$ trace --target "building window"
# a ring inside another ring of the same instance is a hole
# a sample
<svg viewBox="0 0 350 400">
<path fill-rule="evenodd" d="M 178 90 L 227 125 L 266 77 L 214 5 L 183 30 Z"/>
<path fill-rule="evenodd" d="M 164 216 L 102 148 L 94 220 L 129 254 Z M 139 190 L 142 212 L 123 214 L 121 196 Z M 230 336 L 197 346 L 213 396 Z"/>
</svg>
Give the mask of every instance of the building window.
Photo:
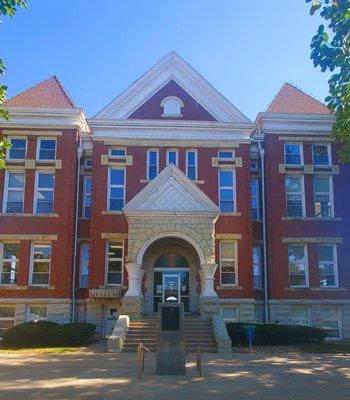
<svg viewBox="0 0 350 400">
<path fill-rule="evenodd" d="M 233 170 L 219 170 L 219 198 L 220 210 L 223 212 L 235 212 L 235 174 Z"/>
<path fill-rule="evenodd" d="M 123 257 L 123 243 L 109 242 L 107 244 L 107 268 L 106 285 L 122 285 Z"/>
<path fill-rule="evenodd" d="M 92 159 L 85 159 L 84 162 L 84 167 L 87 168 L 91 168 L 92 166 Z"/>
<path fill-rule="evenodd" d="M 300 325 L 307 326 L 311 325 L 310 316 L 310 311 L 309 307 L 301 306 L 292 306 L 291 308 L 291 312 L 292 324 L 295 325 Z"/>
<path fill-rule="evenodd" d="M 148 149 L 147 152 L 147 178 L 148 180 L 152 180 L 158 175 L 159 167 L 159 153 L 157 149 Z"/>
<path fill-rule="evenodd" d="M 331 177 L 314 177 L 313 183 L 314 189 L 314 203 L 315 217 L 319 218 L 323 218 L 332 217 L 333 212 L 332 211 L 332 206 L 331 183 Z"/>
<path fill-rule="evenodd" d="M 17 278 L 19 262 L 19 257 L 20 247 L 18 243 L 4 243 L 2 246 L 1 269 L 1 274 L 0 283 L 7 285 L 13 285 L 17 284 Z"/>
<path fill-rule="evenodd" d="M 92 193 L 92 177 L 90 176 L 85 176 L 84 178 L 83 199 L 83 213 L 82 213 L 84 218 L 90 218 L 91 216 Z"/>
<path fill-rule="evenodd" d="M 166 164 L 167 166 L 171 164 L 178 166 L 178 150 L 176 149 L 168 149 L 166 153 Z"/>
<path fill-rule="evenodd" d="M 259 180 L 257 179 L 252 179 L 251 182 L 251 215 L 252 219 L 257 220 L 261 219 L 260 218 L 260 210 L 259 191 Z"/>
<path fill-rule="evenodd" d="M 302 245 L 289 245 L 288 248 L 289 270 L 289 275 L 290 287 L 308 287 L 307 261 L 307 255 L 306 246 Z"/>
<path fill-rule="evenodd" d="M 224 321 L 225 322 L 237 322 L 238 320 L 238 312 L 237 307 L 226 305 L 228 306 L 224 305 L 221 308 L 221 314 Z"/>
<path fill-rule="evenodd" d="M 178 98 L 174 96 L 169 96 L 162 100 L 161 105 L 162 108 L 163 106 L 163 112 L 162 116 L 165 117 L 181 117 L 182 115 L 181 108 L 184 107 L 184 103 Z"/>
<path fill-rule="evenodd" d="M 111 147 L 109 149 L 109 156 L 115 158 L 122 158 L 126 156 L 126 152 L 125 148 L 121 148 Z"/>
<path fill-rule="evenodd" d="M 262 323 L 263 321 L 263 307 L 259 306 L 254 306 L 254 322 L 257 323 Z"/>
<path fill-rule="evenodd" d="M 235 156 L 235 152 L 231 150 L 221 150 L 219 151 L 218 152 L 218 157 L 219 161 L 230 161 L 234 160 Z"/>
<path fill-rule="evenodd" d="M 80 271 L 79 286 L 82 287 L 87 287 L 88 285 L 88 281 L 89 261 L 89 244 L 87 243 L 82 243 L 80 247 Z"/>
<path fill-rule="evenodd" d="M 261 258 L 262 260 L 261 253 L 261 246 L 259 245 L 257 246 L 253 246 L 253 279 L 254 289 L 258 289 L 262 288 L 262 277 Z"/>
<path fill-rule="evenodd" d="M 112 211 L 119 211 L 123 208 L 125 201 L 125 169 L 109 168 L 109 191 L 108 198 L 109 200 L 108 209 Z"/>
<path fill-rule="evenodd" d="M 24 200 L 25 172 L 6 172 L 5 187 L 5 193 L 4 200 L 5 204 L 4 208 L 6 213 L 23 213 Z"/>
<path fill-rule="evenodd" d="M 8 329 L 14 326 L 15 318 L 15 307 L 1 306 L 0 309 L 0 338 L 4 332 Z"/>
<path fill-rule="evenodd" d="M 287 176 L 285 179 L 286 201 L 286 215 L 289 217 L 304 217 L 304 190 L 303 185 L 304 187 L 303 177 L 295 177 Z"/>
<path fill-rule="evenodd" d="M 29 321 L 35 322 L 45 320 L 47 320 L 48 316 L 48 311 L 47 306 L 30 306 L 29 309 Z"/>
<path fill-rule="evenodd" d="M 258 165 L 258 161 L 256 160 L 252 161 L 250 161 L 250 170 L 254 172 L 257 171 L 258 171 L 259 167 Z"/>
<path fill-rule="evenodd" d="M 237 285 L 237 269 L 236 242 L 232 241 L 233 242 L 226 242 L 220 241 L 220 267 L 221 285 Z"/>
<path fill-rule="evenodd" d="M 313 144 L 312 146 L 313 164 L 316 166 L 327 166 L 331 164 L 330 159 L 330 145 L 328 144 Z"/>
<path fill-rule="evenodd" d="M 26 157 L 27 143 L 27 139 L 23 138 L 9 138 L 8 140 L 12 146 L 8 149 L 7 154 L 7 159 L 10 160 L 24 160 Z"/>
<path fill-rule="evenodd" d="M 49 214 L 53 212 L 54 197 L 55 177 L 55 172 L 36 172 L 36 184 L 35 205 L 34 210 L 35 208 L 35 213 L 40 214 Z"/>
<path fill-rule="evenodd" d="M 337 277 L 337 268 L 336 249 L 336 245 L 318 245 L 318 257 L 319 279 L 319 283 L 320 287 L 334 287 L 338 286 Z"/>
<path fill-rule="evenodd" d="M 56 159 L 56 139 L 38 139 L 38 141 L 37 160 L 44 161 L 51 161 Z"/>
<path fill-rule="evenodd" d="M 34 244 L 32 252 L 32 262 L 31 271 L 32 269 L 30 284 L 33 285 L 49 285 L 50 277 L 51 252 L 51 245 L 44 245 Z"/>
<path fill-rule="evenodd" d="M 194 181 L 198 179 L 198 168 L 197 151 L 195 150 L 187 150 L 186 153 L 186 174 L 189 179 Z"/>
<path fill-rule="evenodd" d="M 288 165 L 296 165 L 298 166 L 303 164 L 302 144 L 300 143 L 285 143 L 284 147 L 285 155 L 285 164 Z"/>
<path fill-rule="evenodd" d="M 327 338 L 334 338 L 332 339 L 340 338 L 339 315 L 339 309 L 336 307 L 323 307 L 321 313 L 322 311 L 322 327 L 327 333 Z"/>
</svg>

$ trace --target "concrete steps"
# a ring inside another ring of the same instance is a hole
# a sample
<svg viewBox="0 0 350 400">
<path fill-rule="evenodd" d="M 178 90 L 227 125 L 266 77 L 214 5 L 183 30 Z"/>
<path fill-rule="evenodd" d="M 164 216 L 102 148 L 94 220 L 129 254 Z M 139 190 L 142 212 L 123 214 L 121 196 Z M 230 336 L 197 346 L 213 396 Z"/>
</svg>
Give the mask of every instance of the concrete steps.
<svg viewBox="0 0 350 400">
<path fill-rule="evenodd" d="M 217 352 L 217 346 L 212 329 L 211 321 L 203 319 L 199 317 L 186 316 L 184 321 L 185 351 L 188 353 L 192 353 L 196 352 L 197 346 L 201 346 L 201 351 L 205 353 L 213 353 Z M 136 352 L 138 344 L 141 342 L 152 352 L 156 352 L 157 346 L 157 324 L 158 322 L 156 317 L 146 317 L 140 320 L 131 321 L 127 335 L 124 343 L 123 352 Z"/>
</svg>

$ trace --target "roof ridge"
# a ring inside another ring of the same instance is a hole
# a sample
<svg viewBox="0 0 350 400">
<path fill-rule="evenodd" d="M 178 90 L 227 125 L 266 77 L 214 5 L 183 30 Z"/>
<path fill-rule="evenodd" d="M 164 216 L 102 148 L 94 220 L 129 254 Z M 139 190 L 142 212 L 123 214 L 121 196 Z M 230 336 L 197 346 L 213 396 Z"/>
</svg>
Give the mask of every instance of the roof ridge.
<svg viewBox="0 0 350 400">
<path fill-rule="evenodd" d="M 54 74 L 52 77 L 53 78 L 54 78 L 67 98 L 70 103 L 71 103 L 72 107 L 77 107 L 73 99 L 62 83 L 58 76 Z"/>
</svg>

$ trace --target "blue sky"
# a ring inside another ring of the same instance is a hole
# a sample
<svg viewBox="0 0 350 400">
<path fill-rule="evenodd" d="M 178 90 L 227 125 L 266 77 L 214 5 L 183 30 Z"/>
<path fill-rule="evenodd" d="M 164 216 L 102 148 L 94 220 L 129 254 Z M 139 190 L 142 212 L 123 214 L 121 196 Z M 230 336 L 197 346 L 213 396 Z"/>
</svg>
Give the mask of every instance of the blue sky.
<svg viewBox="0 0 350 400">
<path fill-rule="evenodd" d="M 314 68 L 310 56 L 310 41 L 321 21 L 319 16 L 308 16 L 309 7 L 304 0 L 210 0 L 152 0 L 148 1 L 96 0 L 29 0 L 28 9 L 19 11 L 12 20 L 4 19 L 0 27 L 0 54 L 7 64 L 8 70 L 2 82 L 9 86 L 9 97 L 54 74 L 58 76 L 77 104 L 85 109 L 89 117 L 94 114 L 127 87 L 143 73 L 171 50 L 175 50 L 249 118 L 254 119 L 259 111 L 264 111 L 283 83 L 289 81 L 322 101 L 327 95 L 327 76 Z"/>
</svg>

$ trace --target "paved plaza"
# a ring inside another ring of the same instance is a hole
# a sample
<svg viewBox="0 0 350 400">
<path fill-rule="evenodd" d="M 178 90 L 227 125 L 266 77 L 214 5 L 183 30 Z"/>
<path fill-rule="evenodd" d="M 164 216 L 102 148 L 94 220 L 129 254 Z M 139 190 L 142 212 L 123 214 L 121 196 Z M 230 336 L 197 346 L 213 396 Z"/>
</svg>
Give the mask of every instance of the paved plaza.
<svg viewBox="0 0 350 400">
<path fill-rule="evenodd" d="M 195 355 L 187 356 L 187 375 L 182 377 L 163 377 L 155 376 L 155 363 L 152 356 L 147 356 L 145 373 L 140 380 L 136 379 L 136 354 L 115 354 L 103 353 L 93 349 L 76 353 L 57 355 L 12 355 L 0 354 L 0 400 L 53 400 L 90 399 L 107 400 L 140 399 L 144 400 L 165 399 L 212 399 L 257 399 L 261 400 L 288 399 L 346 400 L 350 399 L 350 362 L 348 357 L 344 356 L 297 354 L 289 353 L 272 354 L 264 353 L 247 353 L 222 355 L 218 354 L 203 354 L 203 376 L 199 379 L 196 374 Z"/>
</svg>

